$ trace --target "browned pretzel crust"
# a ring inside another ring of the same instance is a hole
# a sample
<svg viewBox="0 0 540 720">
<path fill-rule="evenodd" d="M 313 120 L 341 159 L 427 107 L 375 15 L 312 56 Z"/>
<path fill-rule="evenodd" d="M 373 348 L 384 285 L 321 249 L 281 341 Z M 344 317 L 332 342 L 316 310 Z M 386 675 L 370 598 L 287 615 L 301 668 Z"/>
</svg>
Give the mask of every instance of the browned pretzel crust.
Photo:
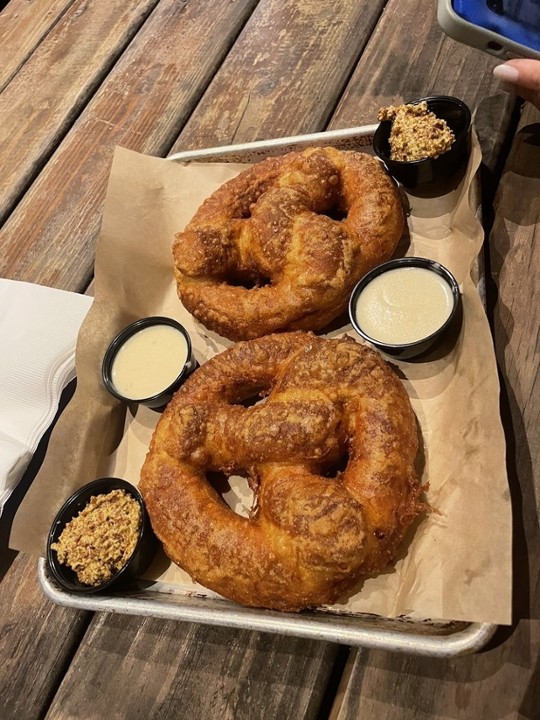
<svg viewBox="0 0 540 720">
<path fill-rule="evenodd" d="M 170 558 L 204 586 L 242 604 L 290 611 L 333 602 L 365 575 L 381 571 L 391 560 L 406 531 L 423 506 L 419 498 L 421 489 L 413 467 L 418 443 L 415 418 L 403 385 L 377 352 L 350 339 L 328 340 L 303 332 L 270 335 L 257 340 L 238 343 L 198 368 L 174 397 L 157 425 L 143 469 L 140 484 L 154 529 Z M 234 514 L 207 480 L 207 473 L 214 471 L 246 475 L 255 492 L 255 503 L 250 519 Z M 245 408 L 242 402 L 260 392 L 269 392 L 266 402 Z M 340 473 L 335 470 L 338 463 L 347 465 Z"/>
<path fill-rule="evenodd" d="M 223 185 L 202 205 L 184 231 L 177 235 L 173 249 L 179 297 L 186 308 L 207 327 L 233 340 L 248 339 L 283 330 L 315 330 L 323 328 L 344 311 L 351 291 L 357 281 L 374 266 L 391 257 L 401 236 L 404 223 L 402 207 L 396 188 L 380 163 L 365 153 L 327 148 L 310 149 L 262 161 Z"/>
</svg>

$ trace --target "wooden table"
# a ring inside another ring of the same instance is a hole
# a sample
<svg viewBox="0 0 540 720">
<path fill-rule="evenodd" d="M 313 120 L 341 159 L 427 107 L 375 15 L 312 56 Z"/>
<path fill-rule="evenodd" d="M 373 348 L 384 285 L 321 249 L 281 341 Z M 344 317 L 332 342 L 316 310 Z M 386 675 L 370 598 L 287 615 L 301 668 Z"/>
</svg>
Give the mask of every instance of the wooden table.
<svg viewBox="0 0 540 720">
<path fill-rule="evenodd" d="M 94 250 L 114 145 L 161 157 L 182 150 L 374 123 L 378 106 L 436 93 L 457 95 L 471 105 L 482 146 L 488 309 L 493 330 L 502 386 L 501 409 L 508 447 L 507 460 L 515 523 L 514 626 L 500 629 L 487 650 L 467 657 L 437 660 L 240 630 L 70 610 L 49 603 L 37 584 L 35 559 L 7 550 L 9 524 L 18 496 L 14 497 L 2 519 L 0 575 L 1 718 L 277 718 L 496 719 L 540 717 L 540 625 L 538 500 L 540 459 L 538 369 L 540 243 L 540 113 L 502 93 L 490 74 L 497 60 L 447 39 L 438 28 L 433 0 L 334 0 L 141 0 L 129 3 L 118 0 L 10 0 L 0 15 L 0 274 L 4 276 L 84 293 L 92 281 Z M 27 479 L 40 462 L 36 457 Z"/>
</svg>

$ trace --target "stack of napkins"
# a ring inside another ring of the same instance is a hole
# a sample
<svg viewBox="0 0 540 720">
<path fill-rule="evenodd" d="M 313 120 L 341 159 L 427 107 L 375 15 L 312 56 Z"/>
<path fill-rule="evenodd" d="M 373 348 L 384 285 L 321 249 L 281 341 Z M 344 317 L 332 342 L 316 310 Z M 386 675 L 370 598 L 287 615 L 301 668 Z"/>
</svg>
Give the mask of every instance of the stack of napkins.
<svg viewBox="0 0 540 720">
<path fill-rule="evenodd" d="M 63 388 L 75 375 L 75 348 L 79 328 L 92 302 L 93 298 L 24 282 L 0 279 L 0 514 L 6 501 L 21 478 L 41 438 L 54 418 Z"/>
</svg>

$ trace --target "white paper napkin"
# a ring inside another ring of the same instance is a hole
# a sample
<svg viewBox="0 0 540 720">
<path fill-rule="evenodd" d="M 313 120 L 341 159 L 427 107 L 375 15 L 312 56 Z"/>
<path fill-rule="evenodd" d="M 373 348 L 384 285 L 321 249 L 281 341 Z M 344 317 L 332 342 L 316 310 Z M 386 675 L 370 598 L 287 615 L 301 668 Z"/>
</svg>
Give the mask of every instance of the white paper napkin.
<svg viewBox="0 0 540 720">
<path fill-rule="evenodd" d="M 62 390 L 75 375 L 75 348 L 79 328 L 92 302 L 91 297 L 18 281 L 0 279 L 0 514 L 5 503 L 23 474 L 40 440 L 54 418 Z"/>
</svg>

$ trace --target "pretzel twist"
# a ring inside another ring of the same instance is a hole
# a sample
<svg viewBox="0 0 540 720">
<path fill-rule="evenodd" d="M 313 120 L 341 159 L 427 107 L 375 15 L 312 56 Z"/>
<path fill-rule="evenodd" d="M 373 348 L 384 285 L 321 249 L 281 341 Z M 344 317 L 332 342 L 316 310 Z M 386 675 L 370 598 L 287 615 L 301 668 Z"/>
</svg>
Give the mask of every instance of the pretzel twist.
<svg viewBox="0 0 540 720">
<path fill-rule="evenodd" d="M 240 342 L 198 368 L 173 398 L 157 425 L 142 472 L 140 485 L 154 529 L 170 558 L 204 586 L 242 604 L 291 611 L 333 602 L 366 574 L 379 572 L 391 560 L 409 525 L 424 506 L 419 499 L 421 489 L 413 467 L 418 445 L 415 418 L 402 383 L 376 352 L 350 338 L 328 341 L 305 332 L 274 334 L 257 340 Z M 250 518 L 238 516 L 225 503 L 207 479 L 211 472 L 246 475 L 255 494 Z M 268 394 L 264 403 L 246 407 L 241 403 L 259 393 Z M 347 466 L 336 474 L 335 469 L 341 462 Z"/>
<path fill-rule="evenodd" d="M 366 272 L 392 255 L 403 231 L 403 211 L 397 190 L 381 164 L 366 154 L 327 147 L 292 153 L 260 162 L 223 185 L 202 205 L 184 231 L 177 235 L 173 248 L 178 294 L 185 307 L 207 327 L 233 340 L 253 338 L 283 330 L 315 330 L 323 328 L 344 311 L 352 288 Z"/>
</svg>

